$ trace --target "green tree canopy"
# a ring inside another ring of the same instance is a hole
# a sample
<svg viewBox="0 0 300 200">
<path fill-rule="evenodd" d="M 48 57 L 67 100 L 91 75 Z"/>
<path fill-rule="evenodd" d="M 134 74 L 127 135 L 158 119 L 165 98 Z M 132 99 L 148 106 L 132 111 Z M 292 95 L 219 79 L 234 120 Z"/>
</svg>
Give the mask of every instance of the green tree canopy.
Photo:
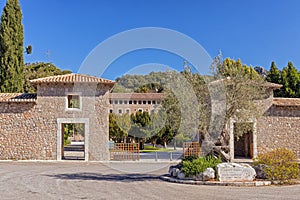
<svg viewBox="0 0 300 200">
<path fill-rule="evenodd" d="M 297 70 L 293 65 L 292 62 L 288 62 L 288 66 L 284 67 L 282 71 L 282 75 L 281 82 L 283 86 L 281 92 L 281 96 L 286 97 L 291 97 L 295 98 L 300 97 L 300 76 Z"/>
<path fill-rule="evenodd" d="M 109 116 L 109 137 L 115 142 L 122 142 L 126 143 L 126 139 L 131 128 L 131 120 L 130 115 L 126 113 L 126 114 L 119 115 L 112 113 L 110 113 Z"/>
<path fill-rule="evenodd" d="M 277 84 L 281 84 L 281 72 L 277 67 L 274 61 L 271 64 L 270 70 L 267 76 L 266 80 L 269 82 L 275 83 Z M 280 96 L 280 90 L 275 90 L 274 92 L 274 96 Z"/>
<path fill-rule="evenodd" d="M 30 80 L 51 76 L 60 75 L 69 74 L 72 72 L 68 70 L 61 70 L 51 63 L 47 63 L 39 62 L 38 63 L 26 64 L 25 67 L 25 80 L 24 91 L 27 92 L 36 92 L 36 89 L 30 85 Z"/>
<path fill-rule="evenodd" d="M 80 136 L 84 137 L 85 128 L 83 123 L 66 123 L 68 124 L 64 124 L 64 144 L 66 145 L 70 143 L 69 138 L 70 137 L 74 137 L 76 135 L 82 135 Z"/>
<path fill-rule="evenodd" d="M 220 104 L 217 110 L 224 109 L 222 116 L 225 116 L 222 130 L 218 133 L 211 132 L 208 134 L 212 135 L 219 134 L 219 137 L 214 139 L 213 143 L 215 144 L 213 150 L 221 155 L 226 160 L 230 159 L 229 139 L 230 140 L 228 127 L 229 121 L 233 118 L 240 122 L 248 122 L 251 118 L 255 118 L 261 115 L 260 109 L 255 102 L 258 100 L 262 100 L 265 96 L 266 89 L 264 86 L 265 82 L 263 77 L 256 73 L 251 66 L 243 65 L 239 59 L 237 61 L 227 58 L 223 62 L 220 57 L 217 57 L 212 67 L 215 80 L 211 84 L 212 91 L 209 95 L 216 96 L 215 100 L 219 100 L 218 94 L 225 93 L 224 101 L 225 105 Z M 223 83 L 223 91 L 218 89 Z M 242 135 L 235 135 L 235 137 L 239 137 Z M 244 131 L 240 131 L 242 134 Z"/>
<path fill-rule="evenodd" d="M 268 75 L 266 80 L 273 83 L 282 84 L 282 88 L 279 90 L 275 90 L 274 92 L 274 96 L 277 97 L 296 98 L 300 98 L 300 73 L 294 66 L 292 62 L 288 62 L 288 65 L 282 69 L 282 71 L 279 70 L 276 66 L 274 62 L 272 62 Z"/>
<path fill-rule="evenodd" d="M 221 78 L 227 77 L 236 78 L 256 79 L 260 79 L 260 77 L 258 73 L 256 72 L 252 66 L 249 66 L 242 64 L 241 60 L 239 59 L 236 61 L 232 59 L 228 58 L 225 58 L 221 65 L 216 66 L 215 72 L 214 72 L 218 79 Z"/>
<path fill-rule="evenodd" d="M 271 64 L 270 70 L 267 77 L 267 81 L 274 83 L 280 84 L 281 74 L 280 70 L 277 67 L 274 61 Z"/>
<path fill-rule="evenodd" d="M 128 113 L 124 113 L 126 114 L 118 115 L 115 116 L 117 124 L 119 128 L 119 137 L 122 138 L 124 143 L 126 142 L 126 137 L 127 137 L 132 125 L 131 123 L 131 119 L 129 114 Z"/>
<path fill-rule="evenodd" d="M 148 112 L 144 112 L 138 111 L 134 114 L 131 114 L 131 119 L 133 123 L 130 132 L 129 130 L 129 135 L 134 136 L 132 137 L 138 138 L 145 139 L 149 137 L 149 133 L 147 129 L 147 127 L 150 123 L 151 119 L 149 114 Z"/>
</svg>

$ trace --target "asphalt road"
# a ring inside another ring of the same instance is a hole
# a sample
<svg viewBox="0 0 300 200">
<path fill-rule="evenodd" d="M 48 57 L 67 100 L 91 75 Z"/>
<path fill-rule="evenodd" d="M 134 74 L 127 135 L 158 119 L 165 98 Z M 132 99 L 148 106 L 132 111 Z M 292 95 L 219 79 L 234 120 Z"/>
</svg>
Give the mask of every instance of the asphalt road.
<svg viewBox="0 0 300 200">
<path fill-rule="evenodd" d="M 169 164 L 163 163 L 121 163 L 121 162 L 106 164 L 79 161 L 75 162 L 18 162 L 0 162 L 0 200 L 13 199 L 115 199 L 180 199 L 263 199 L 270 199 L 274 200 L 279 199 L 300 199 L 300 185 L 288 186 L 248 187 L 206 186 L 196 185 L 188 185 L 165 182 L 159 179 L 159 175 L 166 173 Z"/>
</svg>

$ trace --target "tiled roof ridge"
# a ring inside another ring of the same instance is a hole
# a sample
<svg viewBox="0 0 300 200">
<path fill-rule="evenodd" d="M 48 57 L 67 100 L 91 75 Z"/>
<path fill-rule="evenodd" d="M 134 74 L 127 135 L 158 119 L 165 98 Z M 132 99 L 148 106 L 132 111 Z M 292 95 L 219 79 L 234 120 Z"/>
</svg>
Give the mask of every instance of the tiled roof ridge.
<svg viewBox="0 0 300 200">
<path fill-rule="evenodd" d="M 134 93 L 110 93 L 109 96 L 111 99 L 123 98 L 126 99 L 146 99 L 144 100 L 149 99 L 159 99 L 163 98 L 164 94 L 162 93 L 136 93 L 132 92 Z"/>
<path fill-rule="evenodd" d="M 77 83 L 75 82 L 84 83 L 106 83 L 111 84 L 116 82 L 107 79 L 101 78 L 94 76 L 87 75 L 81 74 L 72 73 L 70 74 L 61 75 L 51 76 L 46 77 L 30 80 L 30 83 L 34 84 L 43 83 Z"/>
<path fill-rule="evenodd" d="M 266 86 L 270 86 L 268 87 L 273 88 L 280 89 L 283 85 L 275 83 L 270 82 L 266 82 Z"/>
<path fill-rule="evenodd" d="M 266 81 L 264 84 L 261 85 L 267 87 L 274 89 L 279 89 L 284 85 L 279 84 Z M 226 78 L 216 80 L 209 83 L 210 84 L 212 85 L 215 84 L 222 82 L 229 82 L 229 83 L 231 82 L 231 78 L 230 77 L 226 77 Z M 253 80 L 248 80 L 247 84 L 252 83 L 250 84 L 255 84 L 257 83 Z"/>
<path fill-rule="evenodd" d="M 37 97 L 37 94 L 35 93 L 0 93 L 0 102 L 35 102 Z"/>
<path fill-rule="evenodd" d="M 278 106 L 300 106 L 300 98 L 290 98 L 280 97 L 277 97 L 273 98 L 273 105 Z"/>
</svg>

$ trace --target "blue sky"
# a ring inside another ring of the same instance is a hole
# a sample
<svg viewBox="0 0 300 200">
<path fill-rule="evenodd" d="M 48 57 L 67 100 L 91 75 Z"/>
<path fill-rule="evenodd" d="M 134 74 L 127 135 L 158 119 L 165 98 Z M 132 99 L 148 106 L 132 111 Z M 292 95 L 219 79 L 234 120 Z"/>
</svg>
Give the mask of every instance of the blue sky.
<svg viewBox="0 0 300 200">
<path fill-rule="evenodd" d="M 244 64 L 255 66 L 259 65 L 268 69 L 273 60 L 279 68 L 286 66 L 288 61 L 292 61 L 295 66 L 300 70 L 300 0 L 253 0 L 249 1 L 243 0 L 213 0 L 209 1 L 199 0 L 20 0 L 23 13 L 23 21 L 25 33 L 25 45 L 31 44 L 33 48 L 33 55 L 25 55 L 26 62 L 48 61 L 53 63 L 61 69 L 69 69 L 76 73 L 86 57 L 99 43 L 116 34 L 131 29 L 145 27 L 159 27 L 171 29 L 182 33 L 192 38 L 202 45 L 211 57 L 216 56 L 221 49 L 223 57 L 240 58 Z M 113 63 L 102 76 L 106 78 L 113 79 L 127 72 L 136 66 L 142 65 L 146 63 L 157 63 L 169 66 L 182 71 L 184 58 L 159 50 L 146 49 L 133 52 L 122 56 Z M 2 11 L 5 4 L 5 0 L 1 0 L 0 7 Z M 45 52 L 51 52 L 48 56 Z"/>
</svg>

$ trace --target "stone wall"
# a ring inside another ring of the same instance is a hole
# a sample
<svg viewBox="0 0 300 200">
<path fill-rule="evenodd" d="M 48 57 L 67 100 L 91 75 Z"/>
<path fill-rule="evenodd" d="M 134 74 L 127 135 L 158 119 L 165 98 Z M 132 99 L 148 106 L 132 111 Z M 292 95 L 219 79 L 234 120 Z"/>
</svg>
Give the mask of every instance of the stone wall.
<svg viewBox="0 0 300 200">
<path fill-rule="evenodd" d="M 277 148 L 286 148 L 292 150 L 300 160 L 300 106 L 288 106 L 284 105 L 284 106 L 273 105 L 273 92 L 274 91 L 270 90 L 266 92 L 265 100 L 257 101 L 256 103 L 258 107 L 260 117 L 253 121 L 257 123 L 255 123 L 253 137 L 253 152 L 254 156 L 259 154 L 268 152 Z M 239 148 L 236 143 L 234 148 L 232 148 L 234 143 L 235 142 L 231 141 L 231 150 L 232 152 L 235 148 Z M 233 132 L 233 122 L 230 126 Z M 251 122 L 251 120 L 248 121 Z"/>
<path fill-rule="evenodd" d="M 54 136 L 56 136 L 55 131 L 56 129 L 54 125 L 55 123 L 54 121 L 50 120 L 42 114 L 35 102 L 29 103 L 24 102 L 20 103 L 13 102 L 15 103 L 0 103 L 0 122 L 1 120 L 0 129 L 0 159 L 4 160 L 9 159 L 17 160 L 28 159 L 56 159 L 56 140 Z"/>
<path fill-rule="evenodd" d="M 59 84 L 50 83 L 37 85 L 38 95 L 35 103 L 0 103 L 0 159 L 49 159 L 54 160 L 61 156 L 57 154 L 58 148 L 58 134 L 59 126 L 58 119 L 69 121 L 73 119 L 84 119 L 89 121 L 88 142 L 88 160 L 108 160 L 109 156 L 108 147 L 108 118 L 109 98 L 108 93 L 111 86 L 103 84 L 102 85 L 90 84 Z M 67 94 L 71 93 L 81 94 L 82 107 L 78 110 L 67 109 Z"/>
<path fill-rule="evenodd" d="M 276 106 L 273 105 L 265 112 L 264 116 L 260 118 L 257 122 L 257 143 L 258 153 L 264 153 L 272 150 L 276 148 L 287 148 L 293 151 L 297 156 L 300 160 L 300 107 L 295 106 L 291 107 L 285 106 Z"/>
</svg>

